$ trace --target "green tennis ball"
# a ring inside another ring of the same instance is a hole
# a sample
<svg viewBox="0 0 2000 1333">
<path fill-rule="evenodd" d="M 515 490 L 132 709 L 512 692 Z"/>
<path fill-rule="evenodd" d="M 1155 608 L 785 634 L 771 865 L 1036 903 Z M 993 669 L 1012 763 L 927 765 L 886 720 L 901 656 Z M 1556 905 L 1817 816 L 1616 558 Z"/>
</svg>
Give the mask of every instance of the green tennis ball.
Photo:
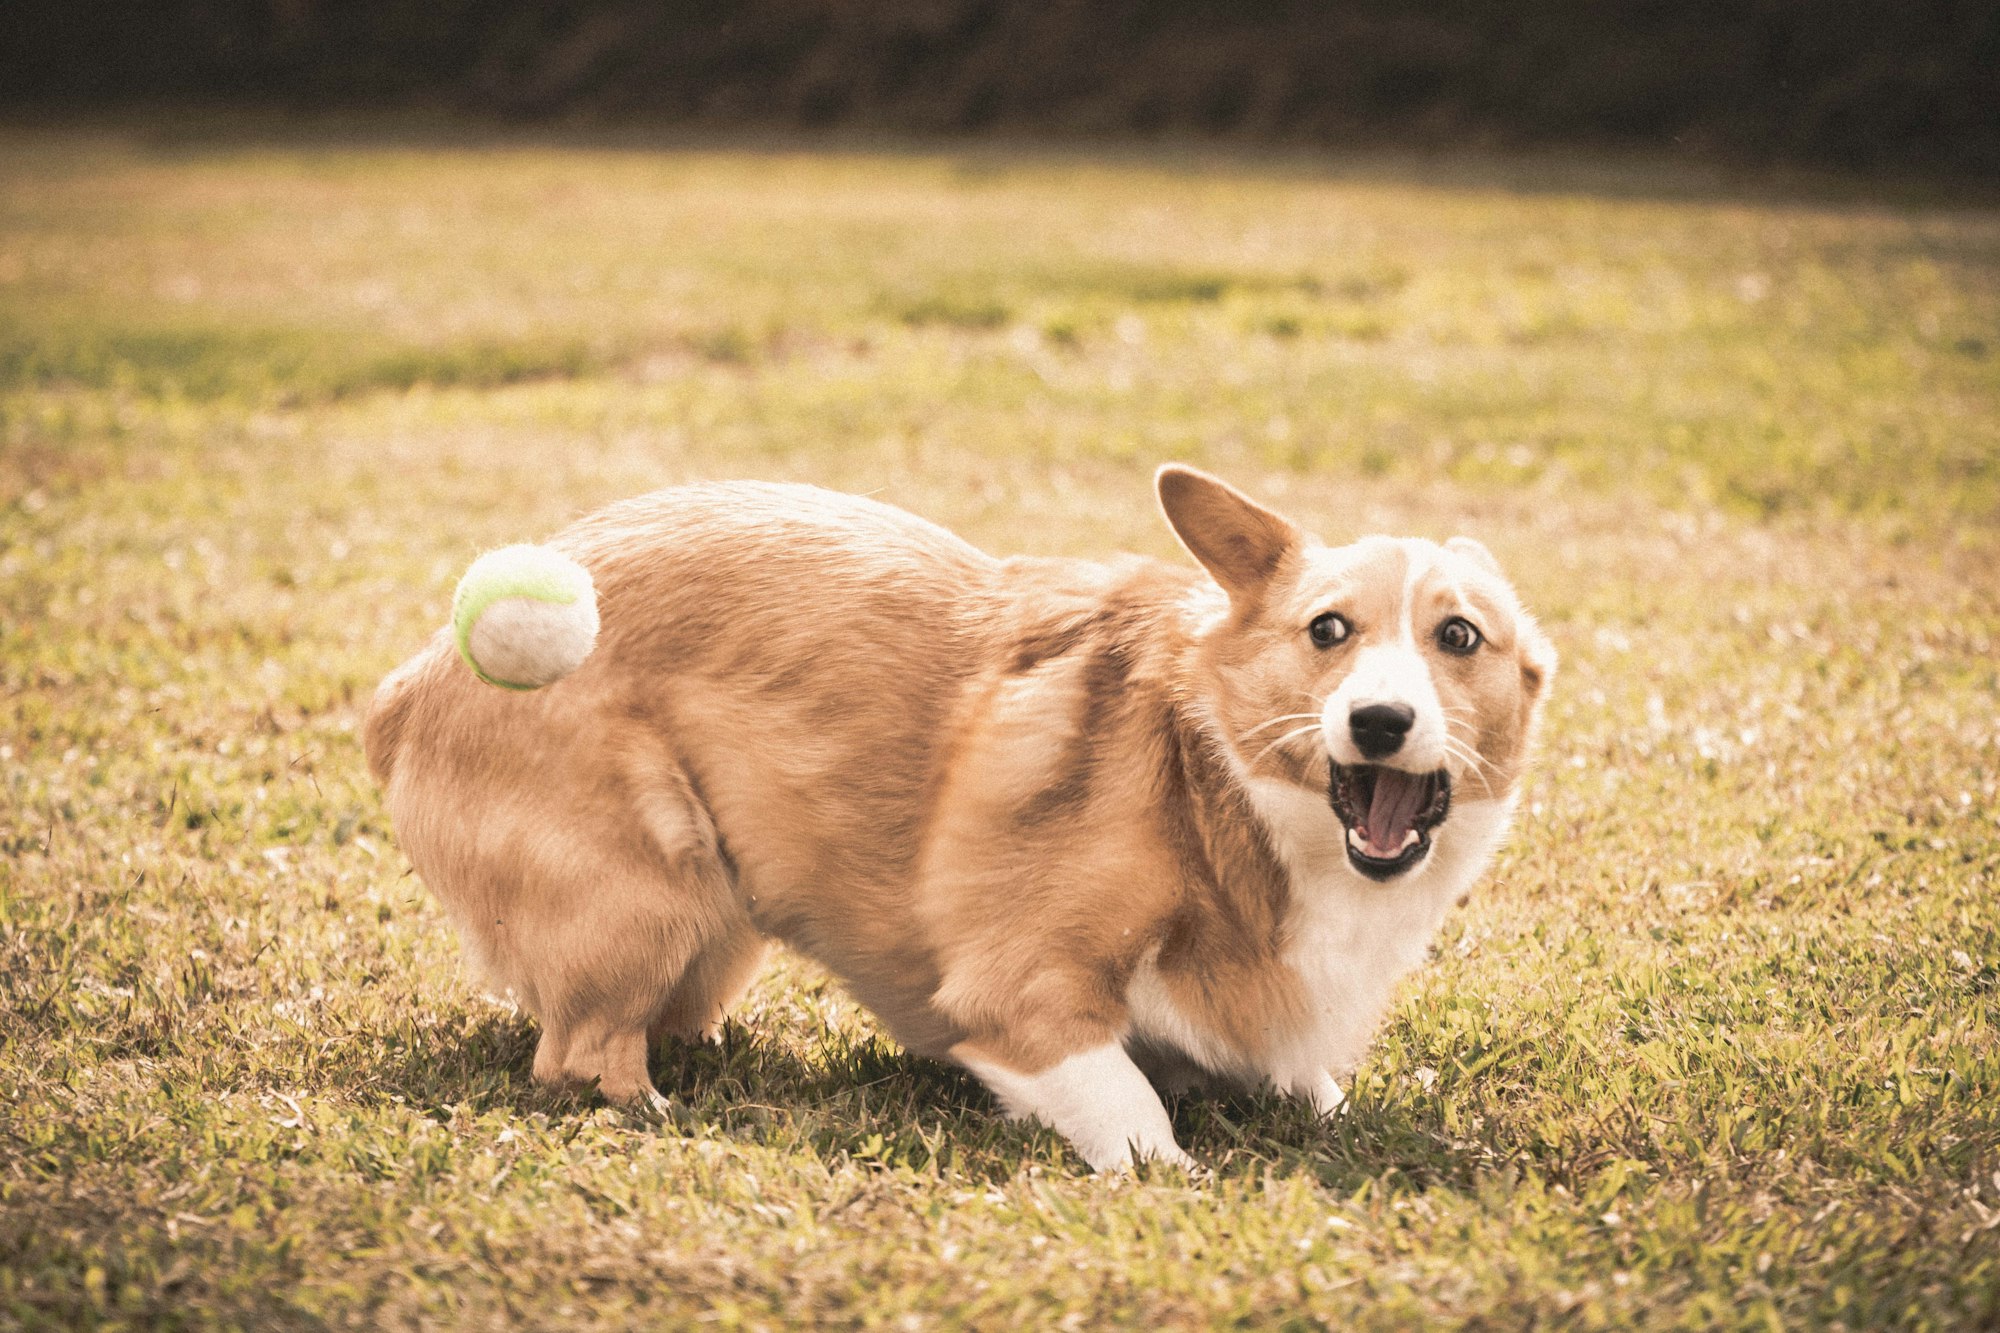
<svg viewBox="0 0 2000 1333">
<path fill-rule="evenodd" d="M 481 680 L 507 689 L 530 690 L 550 684 L 578 668 L 593 649 L 600 622 L 590 573 L 569 557 L 547 547 L 523 544 L 505 547 L 478 557 L 459 582 L 452 603 L 451 628 L 459 654 Z"/>
</svg>

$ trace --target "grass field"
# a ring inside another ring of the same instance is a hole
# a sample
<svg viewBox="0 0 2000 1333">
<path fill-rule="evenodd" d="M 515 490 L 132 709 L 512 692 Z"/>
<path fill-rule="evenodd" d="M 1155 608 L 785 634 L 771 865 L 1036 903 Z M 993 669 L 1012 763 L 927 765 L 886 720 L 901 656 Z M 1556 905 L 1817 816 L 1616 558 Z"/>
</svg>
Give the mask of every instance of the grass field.
<svg viewBox="0 0 2000 1333">
<path fill-rule="evenodd" d="M 481 143 L 11 130 L 0 143 L 0 1325 L 954 1325 L 1995 1327 L 2000 1305 L 2000 208 L 1946 199 L 1878 205 L 1852 187 L 1788 193 L 1593 163 L 1230 163 L 1172 156 Z M 355 738 L 369 689 L 441 620 L 455 574 L 482 547 L 545 533 L 598 502 L 692 477 L 776 476 L 878 494 L 1002 551 L 1174 553 L 1149 499 L 1153 466 L 1197 459 L 1335 537 L 1377 530 L 1482 537 L 1508 566 L 1565 655 L 1518 837 L 1403 996 L 1336 1124 L 1266 1096 L 1176 1100 L 1176 1129 L 1213 1174 L 1092 1179 L 1052 1133 L 1003 1123 L 967 1077 L 904 1055 L 812 965 L 786 957 L 751 994 L 721 1049 L 661 1049 L 653 1072 L 684 1114 L 663 1130 L 531 1084 L 532 1024 L 465 981 L 445 921 L 400 857 Z"/>
</svg>

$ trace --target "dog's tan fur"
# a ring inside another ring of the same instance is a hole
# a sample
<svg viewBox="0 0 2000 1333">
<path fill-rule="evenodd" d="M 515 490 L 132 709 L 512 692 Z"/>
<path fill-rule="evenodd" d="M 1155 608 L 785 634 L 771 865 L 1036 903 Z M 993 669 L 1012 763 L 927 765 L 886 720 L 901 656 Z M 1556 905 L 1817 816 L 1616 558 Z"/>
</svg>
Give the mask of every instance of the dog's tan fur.
<svg viewBox="0 0 2000 1333">
<path fill-rule="evenodd" d="M 383 683 L 366 722 L 366 749 L 411 862 L 449 909 L 476 964 L 542 1023 L 537 1078 L 591 1082 L 615 1100 L 657 1099 L 646 1069 L 651 1036 L 711 1034 L 776 938 L 827 964 L 911 1051 L 963 1061 L 993 1082 L 1038 1077 L 1079 1053 L 1121 1046 L 1209 1073 L 1266 1078 L 1331 1005 L 1296 955 L 1322 886 L 1309 863 L 1329 824 L 1327 746 L 1268 723 L 1327 699 L 1359 645 L 1395 631 L 1406 600 L 1420 619 L 1451 611 L 1476 616 L 1487 642 L 1472 658 L 1429 654 L 1451 732 L 1458 799 L 1504 807 L 1518 778 L 1553 655 L 1481 547 L 1373 540 L 1335 551 L 1203 473 L 1169 467 L 1159 483 L 1168 520 L 1209 573 L 1131 557 L 1109 562 L 991 558 L 931 524 L 872 501 L 795 486 L 723 484 L 668 490 L 601 510 L 550 543 L 591 570 L 603 623 L 596 651 L 574 674 L 535 694 L 492 690 L 463 668 L 443 634 Z M 1308 642 L 1307 623 L 1332 606 L 1356 625 L 1353 644 L 1325 651 Z M 1409 887 L 1338 879 L 1365 916 Z M 1359 1006 L 1379 1008 L 1410 950 L 1401 944 Z M 1137 984 L 1168 1020 L 1148 1026 L 1132 1004 Z M 1360 1052 L 1345 1038 L 1324 1058 L 1349 1064 Z"/>
</svg>

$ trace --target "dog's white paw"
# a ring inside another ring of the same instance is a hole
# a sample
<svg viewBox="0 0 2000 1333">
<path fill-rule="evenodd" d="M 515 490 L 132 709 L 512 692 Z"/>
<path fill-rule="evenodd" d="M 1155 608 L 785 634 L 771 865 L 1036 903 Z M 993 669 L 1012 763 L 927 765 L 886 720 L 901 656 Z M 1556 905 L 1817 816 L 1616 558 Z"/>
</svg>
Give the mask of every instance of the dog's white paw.
<svg viewBox="0 0 2000 1333">
<path fill-rule="evenodd" d="M 1323 1074 L 1305 1092 L 1306 1099 L 1320 1117 L 1329 1119 L 1345 1113 L 1348 1106 L 1346 1095 L 1337 1081 L 1329 1074 Z"/>
<path fill-rule="evenodd" d="M 1127 1170 L 1138 1160 L 1154 1160 L 1189 1168 L 1194 1163 L 1175 1141 L 1168 1116 L 1155 1090 L 1117 1041 L 1072 1055 L 1036 1073 L 1024 1074 L 964 1044 L 953 1054 L 993 1091 L 1010 1118 L 1037 1119 L 1060 1132 L 1094 1170 L 1101 1172 Z"/>
<path fill-rule="evenodd" d="M 1115 1176 L 1134 1172 L 1142 1162 L 1175 1167 L 1193 1174 L 1203 1169 L 1196 1160 L 1170 1139 L 1164 1144 L 1140 1145 L 1128 1142 L 1124 1151 L 1103 1156 L 1100 1160 L 1092 1160 L 1086 1153 L 1086 1159 L 1097 1174 Z"/>
</svg>

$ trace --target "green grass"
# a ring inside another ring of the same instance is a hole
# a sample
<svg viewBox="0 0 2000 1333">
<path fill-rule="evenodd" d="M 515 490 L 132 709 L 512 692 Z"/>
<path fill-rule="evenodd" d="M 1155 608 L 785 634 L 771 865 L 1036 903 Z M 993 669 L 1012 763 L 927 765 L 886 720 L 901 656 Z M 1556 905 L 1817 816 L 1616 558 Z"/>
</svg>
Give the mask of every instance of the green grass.
<svg viewBox="0 0 2000 1333">
<path fill-rule="evenodd" d="M 93 390 L 131 398 L 252 402 L 291 407 L 386 390 L 407 390 L 418 386 L 492 388 L 539 378 L 574 377 L 602 366 L 582 339 L 559 342 L 510 342 L 491 339 L 463 340 L 437 347 L 398 346 L 363 333 L 345 335 L 295 328 L 201 327 L 163 321 L 150 327 L 138 321 L 110 322 L 101 317 L 54 322 L 43 316 L 32 323 L 0 330 L 0 392 L 27 390 Z"/>
<path fill-rule="evenodd" d="M 996 153 L 381 145 L 45 132 L 0 137 L 0 1324 L 834 1324 L 852 1326 L 1991 1326 L 2000 1319 L 2000 917 L 2000 213 L 1980 206 L 1662 187 L 1634 165 L 1266 164 Z M 654 1073 L 683 1116 L 663 1131 L 530 1083 L 533 1026 L 463 980 L 446 923 L 399 856 L 354 736 L 367 691 L 438 622 L 465 560 L 618 496 L 696 476 L 792 477 L 880 495 L 1002 551 L 1173 553 L 1147 497 L 1153 465 L 1200 459 L 1335 537 L 1373 530 L 1480 535 L 1505 561 L 1565 654 L 1519 836 L 1408 987 L 1334 1125 L 1268 1096 L 1176 1100 L 1176 1129 L 1213 1175 L 1093 1180 L 1049 1132 L 1004 1124 L 968 1078 L 901 1053 L 811 964 L 788 957 L 756 988 L 719 1050 L 662 1049 Z"/>
</svg>

